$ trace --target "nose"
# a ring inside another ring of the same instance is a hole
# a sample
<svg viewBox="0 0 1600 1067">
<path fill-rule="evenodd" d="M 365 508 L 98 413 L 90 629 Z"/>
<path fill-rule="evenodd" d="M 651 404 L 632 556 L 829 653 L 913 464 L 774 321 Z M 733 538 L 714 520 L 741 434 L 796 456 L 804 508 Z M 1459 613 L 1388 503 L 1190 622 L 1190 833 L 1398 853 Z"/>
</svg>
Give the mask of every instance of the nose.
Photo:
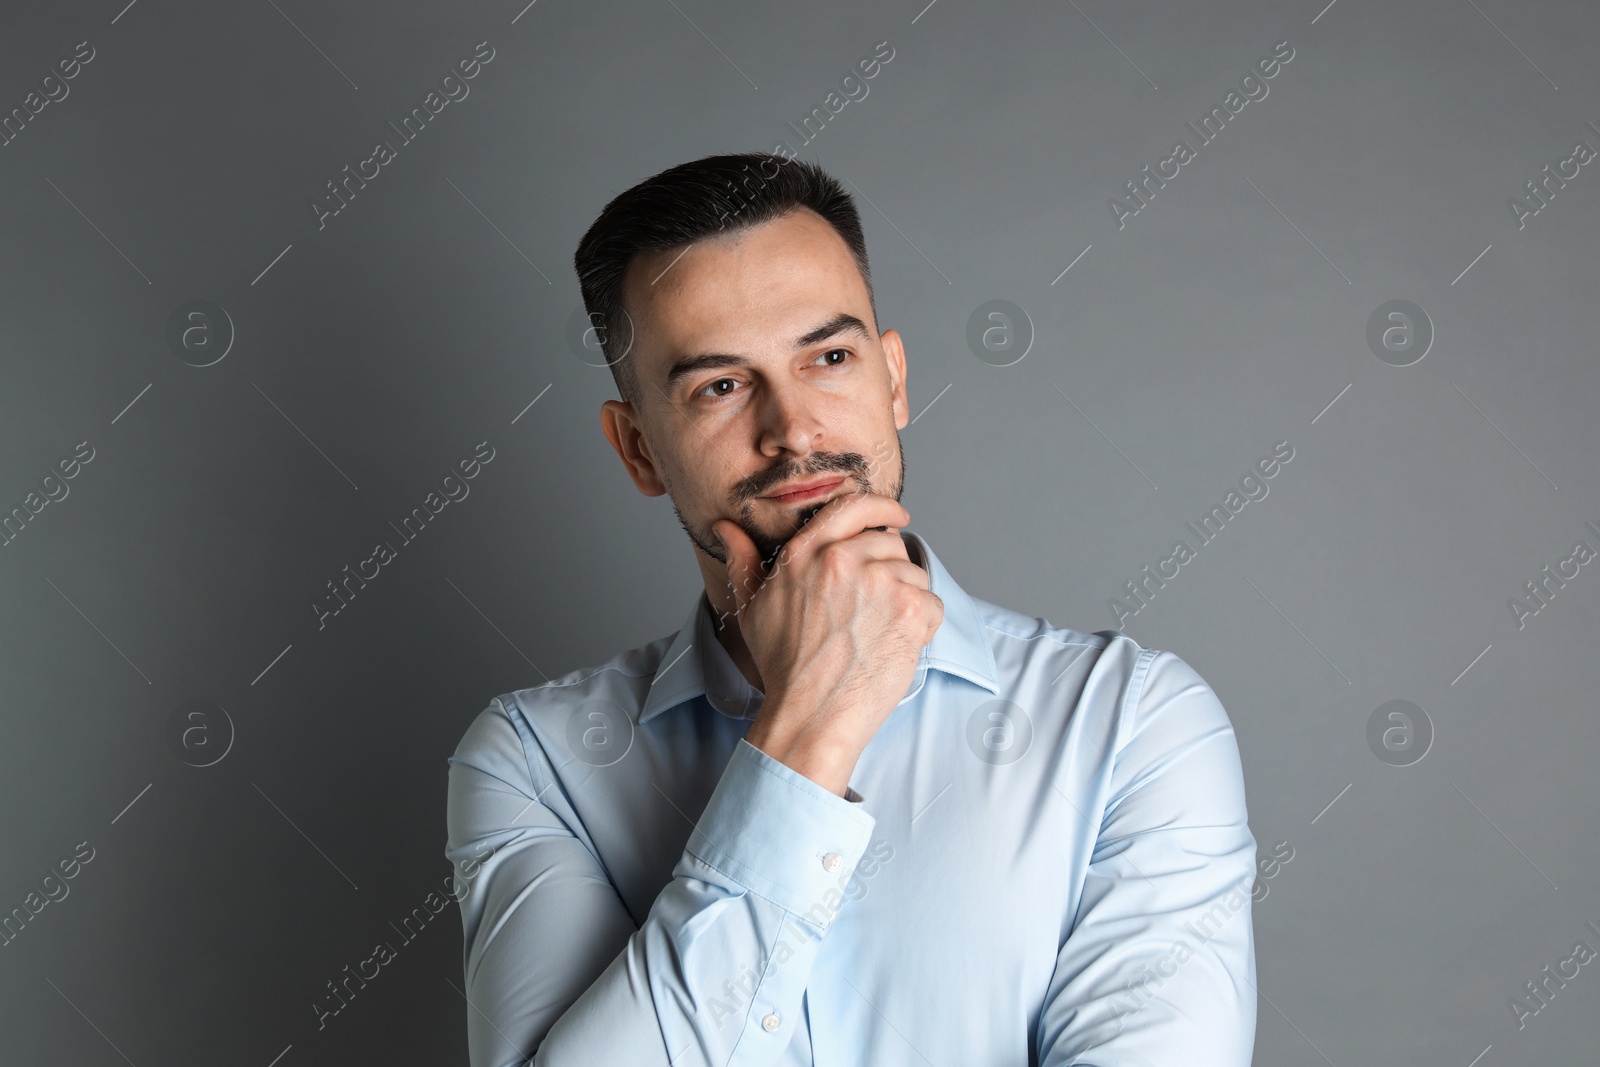
<svg viewBox="0 0 1600 1067">
<path fill-rule="evenodd" d="M 802 388 L 795 386 L 774 384 L 765 391 L 760 414 L 761 426 L 759 446 L 764 455 L 776 456 L 786 451 L 801 458 L 821 445 L 825 435 L 825 424 L 811 408 Z"/>
</svg>

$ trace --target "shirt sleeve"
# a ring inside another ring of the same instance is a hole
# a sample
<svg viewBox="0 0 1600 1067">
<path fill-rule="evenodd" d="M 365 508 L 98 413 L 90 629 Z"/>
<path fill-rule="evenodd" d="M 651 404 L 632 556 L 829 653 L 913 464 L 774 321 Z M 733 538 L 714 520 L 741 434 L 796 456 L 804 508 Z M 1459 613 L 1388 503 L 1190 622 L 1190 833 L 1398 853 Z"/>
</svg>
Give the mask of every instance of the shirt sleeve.
<svg viewBox="0 0 1600 1067">
<path fill-rule="evenodd" d="M 450 760 L 447 856 L 459 871 L 453 890 L 462 912 L 470 1064 L 475 1067 L 533 1063 L 537 1067 L 591 1067 L 596 1064 L 747 1067 L 777 1063 L 802 1019 L 802 999 L 818 949 L 843 898 L 837 887 L 855 869 L 876 822 L 860 803 L 838 796 L 740 739 L 679 860 L 641 925 L 634 922 L 587 839 L 538 743 L 525 748 L 509 715 L 497 701 L 481 713 Z"/>
<path fill-rule="evenodd" d="M 1250 1067 L 1257 1009 L 1251 905 L 1256 843 L 1248 826 L 1242 770 L 1235 735 L 1220 700 L 1192 667 L 1170 651 L 1143 650 L 1129 689 L 1135 694 L 1132 716 L 1124 715 L 1106 801 L 1074 925 L 1061 948 L 1039 1021 L 1038 1052 L 1040 1067 L 1154 1067 L 1180 1063 L 1195 1067 Z"/>
</svg>

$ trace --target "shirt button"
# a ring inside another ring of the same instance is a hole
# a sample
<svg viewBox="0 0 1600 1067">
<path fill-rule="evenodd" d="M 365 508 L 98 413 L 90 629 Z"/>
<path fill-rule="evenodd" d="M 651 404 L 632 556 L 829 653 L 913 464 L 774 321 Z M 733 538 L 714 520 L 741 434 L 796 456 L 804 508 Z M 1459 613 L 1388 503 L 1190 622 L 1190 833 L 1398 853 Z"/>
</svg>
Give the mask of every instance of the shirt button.
<svg viewBox="0 0 1600 1067">
<path fill-rule="evenodd" d="M 777 1013 L 770 1013 L 762 1019 L 762 1026 L 765 1031 L 770 1032 L 774 1032 L 780 1028 L 781 1024 L 781 1019 Z"/>
<path fill-rule="evenodd" d="M 824 869 L 830 873 L 836 872 L 840 867 L 842 863 L 842 858 L 841 854 L 835 851 L 830 851 L 823 857 L 822 862 Z"/>
</svg>

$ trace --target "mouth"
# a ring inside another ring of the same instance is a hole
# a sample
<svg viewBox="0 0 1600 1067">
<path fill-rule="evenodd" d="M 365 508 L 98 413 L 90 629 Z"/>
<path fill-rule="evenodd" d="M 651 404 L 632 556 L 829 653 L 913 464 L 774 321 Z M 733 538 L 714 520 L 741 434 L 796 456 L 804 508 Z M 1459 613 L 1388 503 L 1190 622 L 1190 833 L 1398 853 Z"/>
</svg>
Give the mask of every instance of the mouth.
<svg viewBox="0 0 1600 1067">
<path fill-rule="evenodd" d="M 803 503 L 824 497 L 846 481 L 846 476 L 841 476 L 807 480 L 792 484 L 780 492 L 766 495 L 762 498 L 781 504 Z"/>
</svg>

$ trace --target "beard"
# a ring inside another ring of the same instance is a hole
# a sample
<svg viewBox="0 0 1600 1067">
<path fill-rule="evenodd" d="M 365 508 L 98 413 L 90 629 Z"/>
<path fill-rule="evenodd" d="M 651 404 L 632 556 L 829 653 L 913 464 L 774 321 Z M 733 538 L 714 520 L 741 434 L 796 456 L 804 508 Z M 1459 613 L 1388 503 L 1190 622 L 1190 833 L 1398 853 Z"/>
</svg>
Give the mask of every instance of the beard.
<svg viewBox="0 0 1600 1067">
<path fill-rule="evenodd" d="M 880 492 L 871 482 L 867 460 L 857 452 L 819 452 L 812 452 L 805 463 L 789 461 L 740 481 L 731 491 L 738 514 L 730 517 L 745 533 L 756 547 L 764 570 L 769 570 L 781 551 L 830 500 L 809 504 L 799 509 L 793 531 L 774 536 L 756 525 L 752 500 L 784 482 L 813 475 L 841 473 L 855 478 L 862 492 Z M 702 551 L 720 563 L 727 565 L 727 556 L 718 539 L 708 526 L 699 531 L 686 521 L 674 501 L 673 511 L 690 540 Z M 891 496 L 898 502 L 902 497 L 905 478 L 905 453 L 896 431 L 897 449 L 900 456 L 900 468 Z"/>
</svg>

